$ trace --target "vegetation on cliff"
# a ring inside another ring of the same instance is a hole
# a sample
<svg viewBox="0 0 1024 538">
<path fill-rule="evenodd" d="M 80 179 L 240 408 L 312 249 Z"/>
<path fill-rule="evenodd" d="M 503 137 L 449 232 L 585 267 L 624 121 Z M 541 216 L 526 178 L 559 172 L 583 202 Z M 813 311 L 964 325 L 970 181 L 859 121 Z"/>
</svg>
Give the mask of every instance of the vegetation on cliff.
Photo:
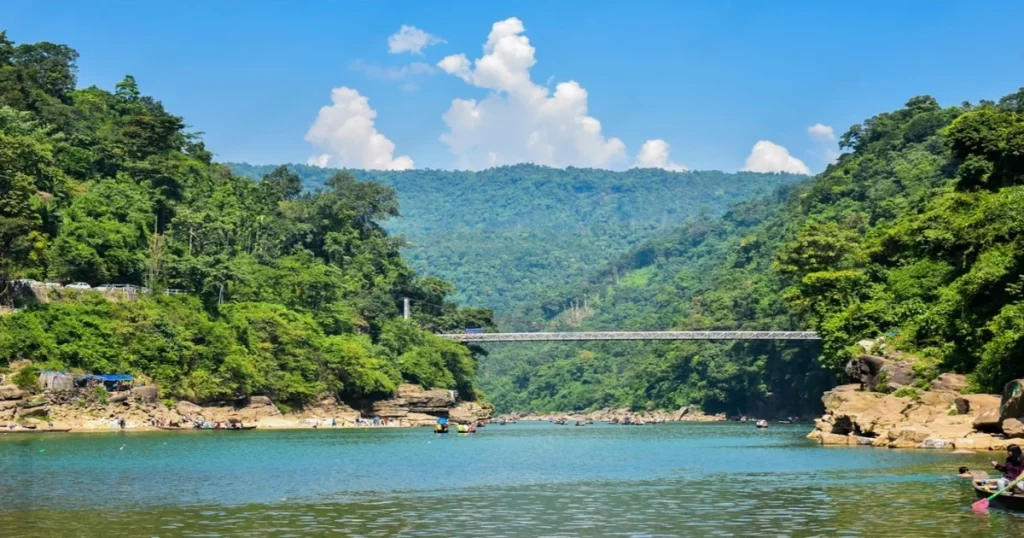
<svg viewBox="0 0 1024 538">
<path fill-rule="evenodd" d="M 1024 90 L 998 100 L 943 108 L 931 97 L 915 97 L 899 110 L 876 116 L 846 131 L 839 146 L 849 151 L 810 183 L 780 189 L 773 197 L 740 204 L 719 219 L 695 219 L 669 235 L 650 241 L 593 275 L 586 284 L 563 290 L 562 298 L 589 295 L 591 310 L 579 326 L 705 329 L 813 329 L 823 336 L 822 350 L 791 344 L 650 344 L 642 347 L 592 346 L 585 350 L 555 346 L 504 351 L 492 354 L 481 379 L 500 409 L 566 409 L 613 405 L 669 407 L 698 402 L 708 410 L 745 410 L 763 403 L 777 409 L 814 402 L 853 354 L 856 341 L 884 337 L 889 348 L 918 358 L 917 370 L 933 376 L 944 370 L 970 374 L 977 390 L 997 391 L 1006 380 L 1024 375 L 1024 250 L 1021 243 L 1024 213 Z"/>
<path fill-rule="evenodd" d="M 25 357 L 46 368 L 137 374 L 158 382 L 169 396 L 201 400 L 258 394 L 297 404 L 329 391 L 351 400 L 389 395 L 401 380 L 460 390 L 463 397 L 473 398 L 476 360 L 465 346 L 439 340 L 430 331 L 491 325 L 489 310 L 459 309 L 446 299 L 454 288 L 433 277 L 419 278 L 400 257 L 401 238 L 390 237 L 378 222 L 399 215 L 395 189 L 376 183 L 357 181 L 347 173 L 332 174 L 317 193 L 302 192 L 299 178 L 284 168 L 272 170 L 259 181 L 236 175 L 214 162 L 197 134 L 187 132 L 183 119 L 166 111 L 160 102 L 141 93 L 133 77 L 125 77 L 112 93 L 95 87 L 76 89 L 75 50 L 51 43 L 15 45 L 0 32 L 0 290 L 8 303 L 15 279 L 79 281 L 94 285 L 111 283 L 147 286 L 153 291 L 136 301 L 111 302 L 91 293 L 48 304 L 38 304 L 0 319 L 0 365 Z M 397 321 L 404 296 L 419 304 L 412 324 Z M 163 296 L 166 288 L 185 290 L 186 295 Z"/>
</svg>

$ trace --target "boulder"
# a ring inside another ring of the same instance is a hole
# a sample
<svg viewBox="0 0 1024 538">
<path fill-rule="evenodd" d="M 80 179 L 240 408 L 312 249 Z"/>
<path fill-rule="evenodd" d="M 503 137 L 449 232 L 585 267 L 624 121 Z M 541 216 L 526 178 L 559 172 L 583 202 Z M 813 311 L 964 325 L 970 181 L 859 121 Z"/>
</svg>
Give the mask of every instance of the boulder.
<svg viewBox="0 0 1024 538">
<path fill-rule="evenodd" d="M 410 411 L 424 413 L 444 413 L 455 404 L 457 397 L 456 391 L 443 389 L 435 389 L 425 390 L 421 386 L 412 384 L 401 384 L 396 391 L 395 396 L 397 400 L 403 400 L 403 402 L 395 404 L 407 407 Z"/>
<path fill-rule="evenodd" d="M 821 432 L 819 439 L 822 445 L 850 445 L 850 439 L 847 435 L 843 435 L 831 433 L 827 433 Z"/>
<path fill-rule="evenodd" d="M 918 425 L 898 427 L 888 433 L 890 448 L 916 448 L 928 438 L 932 436 L 932 432 L 924 426 Z"/>
<path fill-rule="evenodd" d="M 1000 438 L 992 435 L 981 433 L 974 433 L 962 438 L 953 440 L 952 445 L 959 450 L 1004 450 L 1007 446 L 1016 442 L 1015 440 Z"/>
<path fill-rule="evenodd" d="M 961 374 L 949 373 L 943 373 L 935 379 L 931 381 L 929 389 L 934 391 L 939 390 L 958 392 L 968 386 L 966 376 Z"/>
<path fill-rule="evenodd" d="M 670 418 L 671 421 L 682 421 L 685 416 L 690 412 L 690 406 L 683 406 L 678 409 Z"/>
<path fill-rule="evenodd" d="M 203 412 L 203 408 L 200 406 L 190 402 L 186 401 L 180 401 L 175 405 L 175 410 L 181 415 L 201 415 Z"/>
<path fill-rule="evenodd" d="M 917 446 L 917 448 L 928 449 L 945 449 L 950 447 L 951 443 L 945 439 L 934 437 L 928 437 Z"/>
<path fill-rule="evenodd" d="M 0 400 L 0 410 L 12 409 L 19 406 L 20 400 L 5 400 L 7 401 Z"/>
<path fill-rule="evenodd" d="M 158 387 L 154 385 L 147 385 L 132 388 L 130 392 L 133 398 L 138 401 L 147 402 L 156 402 L 158 398 Z"/>
<path fill-rule="evenodd" d="M 118 391 L 116 392 L 111 392 L 108 397 L 108 401 L 111 403 L 122 403 L 127 401 L 131 391 Z"/>
<path fill-rule="evenodd" d="M 1010 418 L 1015 418 L 1024 416 L 1024 379 L 1016 379 L 1007 383 L 1004 387 L 1000 403 L 1000 421 Z"/>
<path fill-rule="evenodd" d="M 1001 431 L 1001 422 L 998 410 L 987 410 L 975 416 L 973 423 L 973 428 L 980 432 L 991 432 L 993 433 Z"/>
<path fill-rule="evenodd" d="M 0 400 L 18 400 L 28 396 L 27 392 L 14 385 L 2 385 L 0 388 Z"/>
<path fill-rule="evenodd" d="M 272 400 L 266 396 L 258 395 L 249 397 L 247 407 L 274 406 Z"/>
<path fill-rule="evenodd" d="M 849 438 L 849 444 L 855 446 L 871 446 L 874 442 L 876 438 L 862 436 L 850 435 Z"/>
<path fill-rule="evenodd" d="M 899 386 L 912 384 L 914 378 L 911 364 L 906 362 L 892 360 L 870 355 L 862 355 L 848 362 L 845 368 L 847 375 L 858 382 L 862 390 L 869 391 L 882 390 L 889 393 Z"/>
<path fill-rule="evenodd" d="M 49 407 L 44 405 L 45 406 L 40 406 L 28 408 L 19 408 L 16 413 L 16 415 L 19 419 L 27 417 L 46 417 L 49 413 Z"/>
<path fill-rule="evenodd" d="M 970 414 L 971 410 L 970 406 L 970 402 L 965 398 L 961 397 L 957 397 L 954 401 L 954 407 L 959 415 L 965 415 Z"/>
<path fill-rule="evenodd" d="M 1010 438 L 1024 438 L 1024 424 L 1018 418 L 1007 418 L 1001 422 L 1001 429 L 1004 435 Z"/>
</svg>

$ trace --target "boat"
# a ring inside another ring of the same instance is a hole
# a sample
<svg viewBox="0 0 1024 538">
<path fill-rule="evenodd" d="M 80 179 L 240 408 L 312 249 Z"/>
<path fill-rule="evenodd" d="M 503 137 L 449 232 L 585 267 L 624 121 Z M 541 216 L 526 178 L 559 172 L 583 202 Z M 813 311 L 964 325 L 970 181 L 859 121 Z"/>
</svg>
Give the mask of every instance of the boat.
<svg viewBox="0 0 1024 538">
<path fill-rule="evenodd" d="M 756 427 L 759 428 L 768 428 L 769 426 L 768 422 L 763 419 L 761 419 L 756 422 Z"/>
<path fill-rule="evenodd" d="M 448 432 L 448 427 L 447 423 L 441 424 L 439 423 L 434 425 L 434 433 L 437 434 L 447 434 Z"/>
<path fill-rule="evenodd" d="M 70 432 L 72 428 L 45 428 L 35 429 L 27 428 L 25 429 L 6 429 L 0 430 L 0 434 L 18 434 L 41 433 L 63 433 Z"/>
<path fill-rule="evenodd" d="M 990 504 L 997 507 L 1017 511 L 1024 511 L 1024 493 L 1016 493 L 1004 492 L 990 501 Z M 997 491 L 994 480 L 977 480 L 971 482 L 976 495 L 979 499 L 983 499 L 987 498 Z"/>
</svg>

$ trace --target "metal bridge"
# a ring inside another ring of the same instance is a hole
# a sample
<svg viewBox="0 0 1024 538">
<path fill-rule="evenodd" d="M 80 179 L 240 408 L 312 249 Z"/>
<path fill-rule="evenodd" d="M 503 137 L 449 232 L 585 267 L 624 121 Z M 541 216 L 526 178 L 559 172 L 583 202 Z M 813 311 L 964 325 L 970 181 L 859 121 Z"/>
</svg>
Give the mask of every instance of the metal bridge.
<svg viewBox="0 0 1024 538">
<path fill-rule="evenodd" d="M 509 342 L 542 341 L 657 340 L 821 340 L 816 332 L 808 331 L 597 331 L 595 332 L 543 332 L 521 333 L 478 333 L 440 334 L 441 338 L 463 342 Z"/>
</svg>

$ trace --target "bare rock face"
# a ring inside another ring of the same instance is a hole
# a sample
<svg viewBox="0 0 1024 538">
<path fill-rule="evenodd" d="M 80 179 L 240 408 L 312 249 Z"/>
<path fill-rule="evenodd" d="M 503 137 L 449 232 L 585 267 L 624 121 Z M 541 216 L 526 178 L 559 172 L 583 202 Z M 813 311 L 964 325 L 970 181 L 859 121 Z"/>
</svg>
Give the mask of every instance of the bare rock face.
<svg viewBox="0 0 1024 538">
<path fill-rule="evenodd" d="M 989 410 L 977 415 L 973 422 L 973 426 L 975 430 L 983 432 L 988 432 L 992 433 L 1001 431 L 1001 423 L 998 410 Z"/>
<path fill-rule="evenodd" d="M 1001 428 L 1004 435 L 1010 438 L 1024 438 L 1024 424 L 1018 418 L 1009 418 L 1002 421 Z"/>
<path fill-rule="evenodd" d="M 862 355 L 848 362 L 845 369 L 848 376 L 860 383 L 861 390 L 869 391 L 876 390 L 887 392 L 891 392 L 902 386 L 911 384 L 914 378 L 911 363 L 887 359 L 871 355 Z"/>
<path fill-rule="evenodd" d="M 1000 427 L 998 411 L 993 395 L 963 395 L 947 390 L 938 390 L 903 396 L 840 387 L 823 395 L 826 414 L 815 422 L 815 433 L 808 437 L 826 444 L 843 444 L 841 437 L 846 438 L 846 444 L 894 448 L 949 448 L 986 449 L 991 446 L 999 446 L 999 438 L 978 431 L 991 423 L 996 434 Z"/>
<path fill-rule="evenodd" d="M 420 385 L 408 384 L 401 384 L 396 391 L 396 399 L 403 401 L 396 404 L 406 407 L 410 412 L 429 413 L 442 413 L 447 412 L 449 408 L 455 405 L 457 397 L 457 392 L 445 389 L 423 389 Z"/>
<path fill-rule="evenodd" d="M 0 388 L 0 400 L 21 400 L 29 394 L 27 392 L 14 385 L 2 385 Z"/>
<path fill-rule="evenodd" d="M 203 409 L 201 406 L 185 401 L 180 401 L 175 405 L 175 410 L 181 415 L 200 415 L 203 413 Z"/>
<path fill-rule="evenodd" d="M 950 373 L 943 373 L 937 378 L 931 381 L 929 389 L 932 390 L 939 390 L 957 392 L 967 387 L 968 383 L 965 375 L 960 374 Z"/>
<path fill-rule="evenodd" d="M 1017 379 L 1007 383 L 1004 387 L 1000 403 L 1000 419 L 1004 420 L 1012 418 L 1024 417 L 1024 379 Z"/>
<path fill-rule="evenodd" d="M 154 385 L 143 386 L 135 387 L 131 389 L 131 395 L 136 401 L 147 402 L 156 402 L 158 398 L 158 387 Z"/>
<path fill-rule="evenodd" d="M 29 417 L 44 417 L 49 415 L 50 407 L 43 405 L 45 406 L 40 406 L 28 408 L 18 408 L 16 415 L 18 419 Z"/>
<path fill-rule="evenodd" d="M 449 411 L 448 418 L 453 422 L 461 424 L 476 424 L 480 422 L 484 422 L 490 419 L 493 409 L 483 406 L 476 402 L 463 402 Z"/>
</svg>

